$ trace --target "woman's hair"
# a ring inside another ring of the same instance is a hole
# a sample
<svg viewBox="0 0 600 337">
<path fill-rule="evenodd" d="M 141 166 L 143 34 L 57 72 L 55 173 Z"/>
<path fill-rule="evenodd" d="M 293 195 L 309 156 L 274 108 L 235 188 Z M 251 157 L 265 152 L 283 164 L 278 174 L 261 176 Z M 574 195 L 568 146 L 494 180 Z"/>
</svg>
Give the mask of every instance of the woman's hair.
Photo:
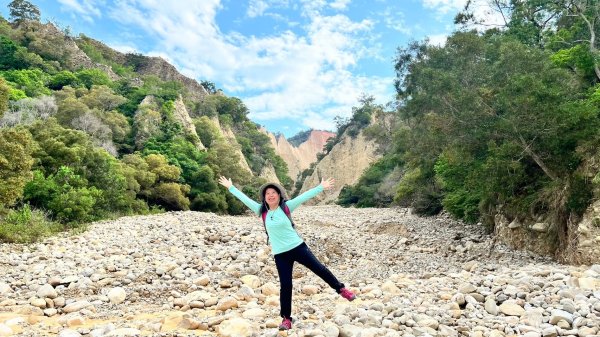
<svg viewBox="0 0 600 337">
<path fill-rule="evenodd" d="M 279 203 L 280 207 L 284 201 L 282 195 L 281 191 L 275 186 L 271 185 L 264 188 L 262 198 L 262 202 L 260 210 L 261 215 L 269 210 L 266 200 L 265 195 L 268 188 L 271 188 L 275 190 L 278 194 L 280 198 Z"/>
</svg>

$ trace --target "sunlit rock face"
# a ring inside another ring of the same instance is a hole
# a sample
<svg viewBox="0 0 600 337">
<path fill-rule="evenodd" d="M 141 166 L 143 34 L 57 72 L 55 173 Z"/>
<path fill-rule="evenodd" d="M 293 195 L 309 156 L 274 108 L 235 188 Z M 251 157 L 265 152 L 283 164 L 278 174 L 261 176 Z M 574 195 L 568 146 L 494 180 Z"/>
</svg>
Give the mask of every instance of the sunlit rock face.
<svg viewBox="0 0 600 337">
<path fill-rule="evenodd" d="M 345 185 L 353 185 L 357 183 L 362 174 L 370 165 L 382 156 L 378 152 L 379 147 L 375 141 L 367 139 L 361 131 L 355 138 L 343 134 L 341 141 L 335 145 L 329 153 L 317 164 L 311 176 L 307 177 L 300 192 L 301 193 L 319 184 L 322 178 L 335 178 L 335 185 L 333 189 L 321 194 L 311 201 L 318 204 L 332 203 L 336 200 L 340 192 Z"/>
<path fill-rule="evenodd" d="M 277 136 L 264 130 L 263 130 L 269 137 L 277 155 L 278 155 L 287 163 L 290 178 L 294 181 L 296 181 L 299 174 L 310 166 L 314 162 L 317 160 L 317 154 L 323 151 L 323 148 L 329 138 L 334 137 L 335 133 L 326 131 L 312 130 L 307 140 L 297 147 L 289 143 L 285 137 L 281 135 Z"/>
</svg>

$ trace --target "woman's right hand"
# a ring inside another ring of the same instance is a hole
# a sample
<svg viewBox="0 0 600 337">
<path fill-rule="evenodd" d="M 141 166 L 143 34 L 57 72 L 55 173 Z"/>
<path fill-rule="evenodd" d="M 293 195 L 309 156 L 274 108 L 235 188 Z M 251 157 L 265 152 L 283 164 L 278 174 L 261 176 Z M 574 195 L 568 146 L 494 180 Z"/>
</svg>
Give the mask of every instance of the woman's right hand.
<svg viewBox="0 0 600 337">
<path fill-rule="evenodd" d="M 224 187 L 228 189 L 233 185 L 232 180 L 227 178 L 223 176 L 220 176 L 219 179 L 219 184 L 223 185 Z"/>
</svg>

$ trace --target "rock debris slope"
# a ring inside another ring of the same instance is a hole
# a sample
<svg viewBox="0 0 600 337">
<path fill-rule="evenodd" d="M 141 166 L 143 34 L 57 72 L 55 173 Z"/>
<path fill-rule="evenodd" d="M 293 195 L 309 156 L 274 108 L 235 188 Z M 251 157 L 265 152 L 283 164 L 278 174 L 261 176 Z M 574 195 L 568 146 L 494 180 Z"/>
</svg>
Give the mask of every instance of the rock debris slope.
<svg viewBox="0 0 600 337">
<path fill-rule="evenodd" d="M 276 269 L 265 243 L 264 229 L 256 216 L 220 216 L 205 213 L 183 212 L 125 218 L 92 224 L 87 232 L 72 236 L 55 237 L 33 246 L 0 245 L 0 336 L 260 336 L 559 336 L 591 336 L 599 334 L 600 312 L 600 266 L 568 266 L 525 252 L 513 251 L 500 244 L 491 249 L 492 240 L 477 226 L 468 226 L 444 217 L 422 218 L 411 215 L 403 209 L 345 209 L 335 206 L 302 206 L 294 214 L 299 231 L 318 257 L 348 286 L 357 291 L 359 299 L 348 303 L 302 266 L 295 266 L 293 303 L 294 329 L 287 334 L 278 332 L 278 285 Z"/>
</svg>

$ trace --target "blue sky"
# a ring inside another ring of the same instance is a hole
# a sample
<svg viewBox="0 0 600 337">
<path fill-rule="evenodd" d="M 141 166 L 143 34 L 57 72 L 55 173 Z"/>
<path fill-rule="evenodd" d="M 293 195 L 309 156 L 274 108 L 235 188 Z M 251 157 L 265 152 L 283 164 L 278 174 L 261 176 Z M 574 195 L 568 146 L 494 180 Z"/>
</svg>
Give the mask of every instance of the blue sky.
<svg viewBox="0 0 600 337">
<path fill-rule="evenodd" d="M 393 82 L 394 78 L 393 61 L 396 49 L 413 40 L 420 40 L 428 36 L 432 43 L 441 44 L 454 29 L 452 22 L 455 14 L 464 6 L 465 0 L 227 0 L 160 1 L 152 0 L 32 0 L 42 11 L 42 21 L 50 20 L 63 28 L 69 27 L 73 35 L 83 33 L 123 52 L 136 52 L 165 58 L 186 75 L 195 79 L 212 81 L 228 95 L 241 98 L 250 110 L 249 118 L 273 132 L 282 132 L 288 137 L 310 128 L 335 130 L 335 116 L 349 117 L 361 94 L 373 95 L 378 103 L 386 104 L 394 98 Z M 8 18 L 7 0 L 2 0 L 1 13 Z"/>
</svg>

